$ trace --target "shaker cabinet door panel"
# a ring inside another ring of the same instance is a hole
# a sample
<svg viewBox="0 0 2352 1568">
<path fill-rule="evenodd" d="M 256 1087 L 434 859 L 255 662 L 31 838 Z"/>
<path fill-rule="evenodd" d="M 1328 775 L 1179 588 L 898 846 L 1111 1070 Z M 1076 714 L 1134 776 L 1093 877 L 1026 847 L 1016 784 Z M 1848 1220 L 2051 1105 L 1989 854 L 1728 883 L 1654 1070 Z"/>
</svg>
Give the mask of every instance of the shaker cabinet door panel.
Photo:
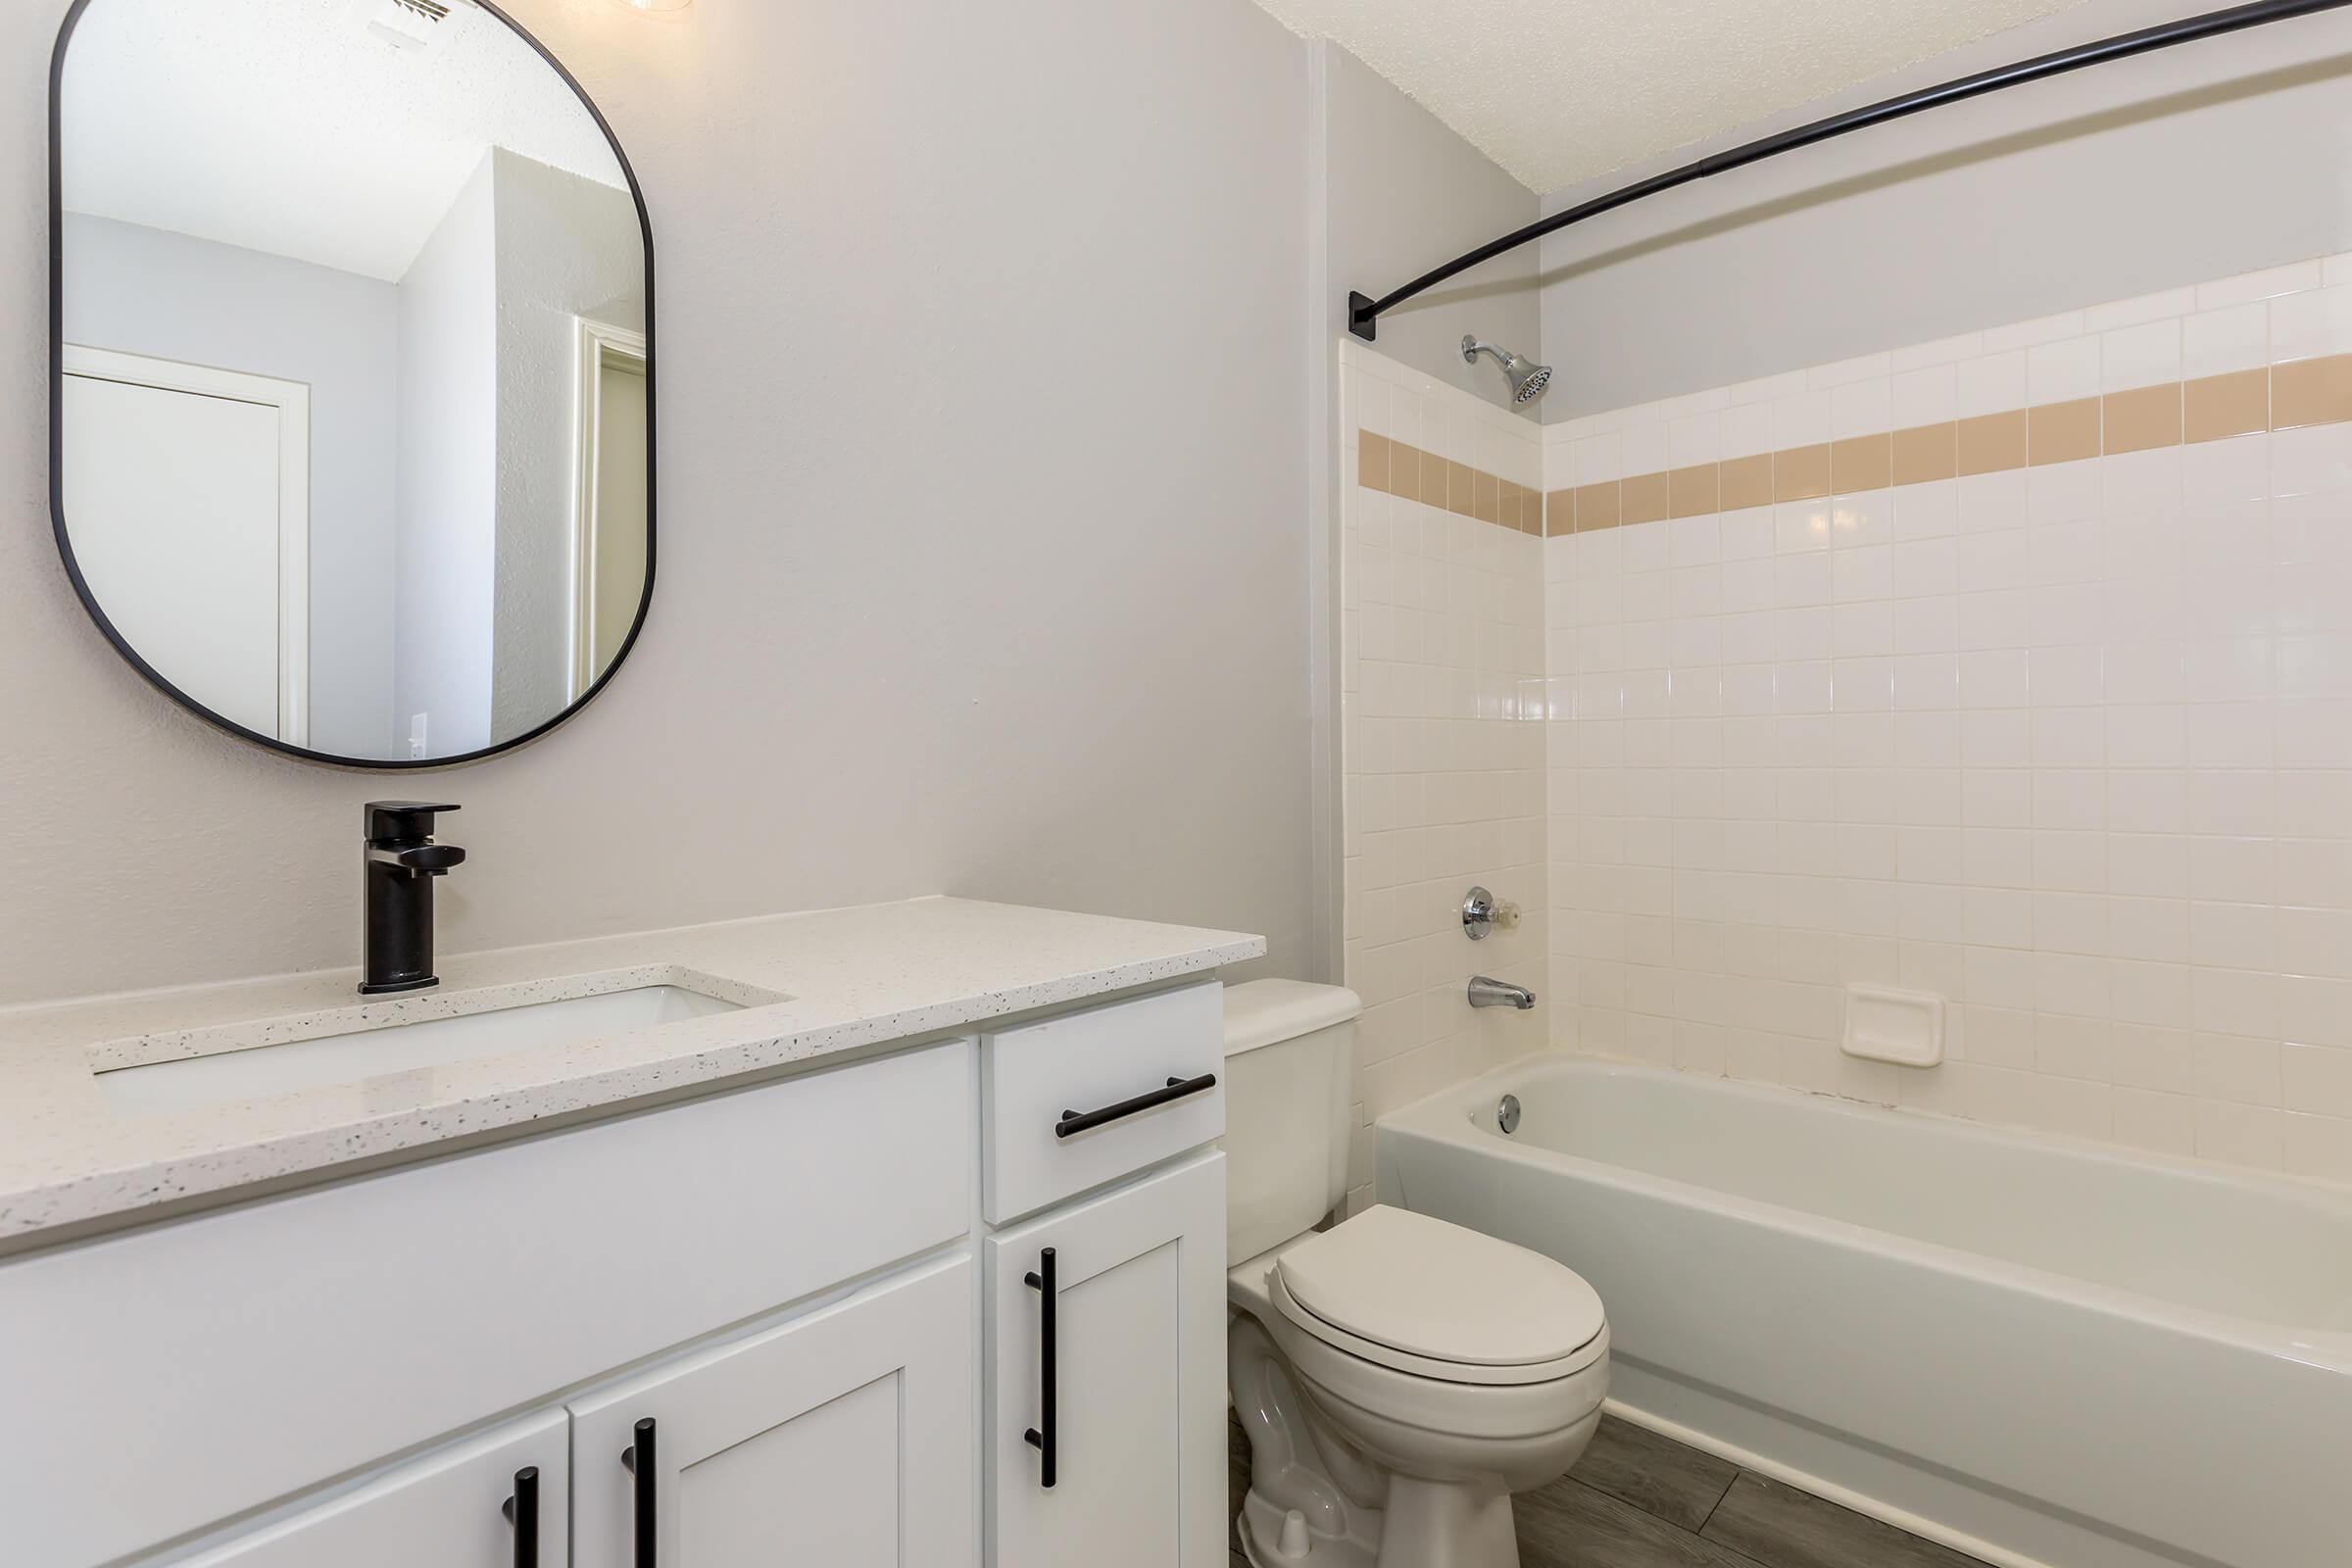
<svg viewBox="0 0 2352 1568">
<path fill-rule="evenodd" d="M 1225 1203 L 1222 1153 L 1211 1153 L 1112 1193 L 1061 1209 L 989 1240 L 988 1411 L 982 1446 L 990 1466 L 990 1561 L 1000 1568 L 1222 1568 L 1227 1559 L 1225 1493 Z"/>
<path fill-rule="evenodd" d="M 550 1411 L 400 1467 L 389 1474 L 201 1553 L 179 1568 L 514 1568 L 530 1561 L 540 1568 L 560 1568 L 567 1561 L 567 1424 L 562 1411 Z M 535 1484 L 535 1518 L 514 1519 L 514 1504 L 519 1497 L 528 1507 Z M 528 1468 L 537 1473 L 518 1490 L 517 1476 Z M 530 1530 L 536 1526 L 536 1551 L 529 1550 Z"/>
<path fill-rule="evenodd" d="M 572 1405 L 576 1486 L 576 1568 L 640 1568 L 641 1509 L 652 1508 L 653 1568 L 763 1568 L 803 1562 L 837 1568 L 970 1568 L 977 1535 L 972 1442 L 974 1268 L 960 1255 L 913 1270 L 776 1328 L 685 1358 Z M 649 1422 L 654 1458 L 646 1466 L 623 1460 L 640 1452 L 640 1423 Z"/>
</svg>

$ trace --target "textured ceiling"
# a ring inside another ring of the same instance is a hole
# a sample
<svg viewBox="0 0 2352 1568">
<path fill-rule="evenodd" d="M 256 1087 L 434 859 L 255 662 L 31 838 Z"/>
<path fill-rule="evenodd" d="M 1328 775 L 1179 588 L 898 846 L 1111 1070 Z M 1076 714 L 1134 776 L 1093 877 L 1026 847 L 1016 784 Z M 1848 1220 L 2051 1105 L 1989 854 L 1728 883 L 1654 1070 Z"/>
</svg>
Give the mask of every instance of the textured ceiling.
<svg viewBox="0 0 2352 1568">
<path fill-rule="evenodd" d="M 576 96 L 514 31 L 465 0 L 456 0 L 428 48 L 404 51 L 368 31 L 369 21 L 394 9 L 384 0 L 92 0 L 74 31 L 62 89 L 64 199 L 68 210 L 164 228 L 397 282 L 493 144 L 612 186 L 626 183 L 604 136 Z"/>
<path fill-rule="evenodd" d="M 1534 191 L 1544 193 L 1775 114 L 2034 19 L 2069 9 L 2081 0 L 1257 0 L 1298 33 L 1330 37 L 1418 101 Z"/>
</svg>

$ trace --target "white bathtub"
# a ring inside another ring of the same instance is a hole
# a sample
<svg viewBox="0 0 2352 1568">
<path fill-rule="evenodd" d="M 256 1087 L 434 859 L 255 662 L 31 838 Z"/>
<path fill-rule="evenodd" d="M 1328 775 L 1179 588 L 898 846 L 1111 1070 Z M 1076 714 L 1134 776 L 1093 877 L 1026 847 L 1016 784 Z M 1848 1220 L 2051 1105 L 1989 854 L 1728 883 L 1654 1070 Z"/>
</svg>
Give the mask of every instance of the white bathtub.
<svg viewBox="0 0 2352 1568">
<path fill-rule="evenodd" d="M 1614 1339 L 1613 1394 L 1629 1415 L 2000 1564 L 2079 1568 L 2345 1568 L 2352 1563 L 2352 1195 L 2078 1143 L 1650 1068 L 1553 1055 L 1531 1057 L 1383 1119 L 1376 1138 L 1379 1198 L 1543 1250 L 1584 1274 L 1604 1298 Z M 1500 1134 L 1495 1108 L 1506 1092 L 1522 1105 L 1516 1135 Z"/>
</svg>

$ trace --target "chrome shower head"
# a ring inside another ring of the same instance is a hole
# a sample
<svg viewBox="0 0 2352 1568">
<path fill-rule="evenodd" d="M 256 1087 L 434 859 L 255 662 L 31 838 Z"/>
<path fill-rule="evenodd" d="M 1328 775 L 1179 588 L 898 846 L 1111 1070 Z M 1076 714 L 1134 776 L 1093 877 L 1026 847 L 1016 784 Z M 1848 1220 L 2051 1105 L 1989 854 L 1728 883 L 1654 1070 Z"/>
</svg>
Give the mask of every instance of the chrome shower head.
<svg viewBox="0 0 2352 1568">
<path fill-rule="evenodd" d="M 1527 404 L 1542 395 L 1553 374 L 1551 367 L 1535 364 L 1522 356 L 1480 341 L 1471 335 L 1464 335 L 1461 344 L 1461 352 L 1466 362 L 1473 363 L 1481 352 L 1493 354 L 1503 368 L 1511 389 L 1513 404 Z"/>
</svg>

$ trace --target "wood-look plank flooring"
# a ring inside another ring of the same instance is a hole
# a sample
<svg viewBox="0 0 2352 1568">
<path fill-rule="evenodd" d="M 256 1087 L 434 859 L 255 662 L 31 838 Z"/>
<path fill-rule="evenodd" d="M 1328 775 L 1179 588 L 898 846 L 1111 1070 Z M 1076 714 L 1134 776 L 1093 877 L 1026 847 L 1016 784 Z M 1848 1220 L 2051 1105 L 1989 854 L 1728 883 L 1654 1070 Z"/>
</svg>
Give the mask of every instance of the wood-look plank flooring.
<svg viewBox="0 0 2352 1568">
<path fill-rule="evenodd" d="M 1591 1446 L 1568 1477 L 1513 1499 L 1523 1568 L 1983 1568 L 1977 1560 L 1617 1419 L 1605 1417 Z M 1248 1441 L 1237 1420 L 1230 1427 L 1229 1497 L 1237 1520 L 1249 1480 Z M 1231 1546 L 1231 1568 L 1250 1568 L 1236 1534 Z"/>
</svg>

